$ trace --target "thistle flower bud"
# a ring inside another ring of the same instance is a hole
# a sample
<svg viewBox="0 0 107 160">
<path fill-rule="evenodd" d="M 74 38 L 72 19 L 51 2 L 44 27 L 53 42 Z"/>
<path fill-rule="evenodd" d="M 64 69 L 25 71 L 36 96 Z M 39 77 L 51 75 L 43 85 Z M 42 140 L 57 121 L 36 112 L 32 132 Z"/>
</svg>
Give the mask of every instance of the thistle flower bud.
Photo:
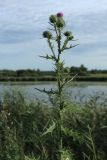
<svg viewBox="0 0 107 160">
<path fill-rule="evenodd" d="M 65 26 L 65 22 L 62 18 L 58 18 L 58 22 L 57 20 L 56 24 L 58 28 L 63 28 Z"/>
<path fill-rule="evenodd" d="M 63 17 L 65 15 L 61 12 L 59 12 L 58 14 L 57 12 L 57 17 Z"/>
<path fill-rule="evenodd" d="M 47 31 L 44 31 L 43 33 L 43 37 L 49 39 L 53 38 L 52 37 L 52 36 L 51 32 Z"/>
<path fill-rule="evenodd" d="M 67 37 L 69 37 L 73 34 L 69 31 L 67 31 L 63 34 Z"/>
<path fill-rule="evenodd" d="M 69 36 L 71 37 L 68 37 L 69 42 L 70 41 L 74 39 L 74 36 Z"/>
<path fill-rule="evenodd" d="M 51 23 L 53 23 L 57 22 L 57 16 L 55 15 L 51 15 L 49 19 Z"/>
</svg>

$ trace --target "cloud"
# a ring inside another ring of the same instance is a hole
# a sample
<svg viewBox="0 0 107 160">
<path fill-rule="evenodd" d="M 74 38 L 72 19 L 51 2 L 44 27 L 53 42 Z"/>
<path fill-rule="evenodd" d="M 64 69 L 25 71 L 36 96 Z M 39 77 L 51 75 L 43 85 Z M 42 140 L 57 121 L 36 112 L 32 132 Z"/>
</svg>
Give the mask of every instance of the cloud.
<svg viewBox="0 0 107 160">
<path fill-rule="evenodd" d="M 84 0 L 60 0 L 55 2 L 54 0 L 41 1 L 33 0 L 4 0 L 0 2 L 0 55 L 0 59 L 2 59 L 1 67 L 10 66 L 13 68 L 21 67 L 17 63 L 17 59 L 22 57 L 22 61 L 19 60 L 18 62 L 22 62 L 24 58 L 25 63 L 22 67 L 33 66 L 31 60 L 34 56 L 34 52 L 40 52 L 47 51 L 46 45 L 42 42 L 41 37 L 43 30 L 47 29 L 49 25 L 48 24 L 48 18 L 50 14 L 54 14 L 60 11 L 64 11 L 65 17 L 67 24 L 67 28 L 73 32 L 75 38 L 79 39 L 77 43 L 80 43 L 80 46 L 72 50 L 75 54 L 74 59 L 78 56 L 78 62 L 74 60 L 75 65 L 76 64 L 83 61 L 85 63 L 90 64 L 87 58 L 84 57 L 91 57 L 88 59 L 94 58 L 100 59 L 102 55 L 106 60 L 107 54 L 106 55 L 107 46 L 106 48 L 107 40 L 107 32 L 106 34 L 107 26 L 106 18 L 107 16 L 107 0 L 100 1 L 102 0 L 92 0 L 88 1 Z M 42 66 L 37 58 L 37 63 L 38 67 L 46 68 L 50 68 L 46 62 L 42 60 Z M 10 63 L 14 61 L 14 65 L 8 65 L 5 63 Z M 67 56 L 65 56 L 70 58 L 70 54 Z M 29 60 L 29 65 L 27 64 Z M 95 65 L 98 66 L 98 63 Z"/>
</svg>

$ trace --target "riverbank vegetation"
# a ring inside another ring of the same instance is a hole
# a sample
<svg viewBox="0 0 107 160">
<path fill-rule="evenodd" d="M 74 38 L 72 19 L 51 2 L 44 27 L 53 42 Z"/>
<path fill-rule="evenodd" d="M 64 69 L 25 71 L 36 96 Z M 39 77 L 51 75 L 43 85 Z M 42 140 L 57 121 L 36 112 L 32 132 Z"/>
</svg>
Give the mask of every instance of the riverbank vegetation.
<svg viewBox="0 0 107 160">
<path fill-rule="evenodd" d="M 37 70 L 29 69 L 23 70 L 25 69 L 20 69 L 22 70 L 0 70 L 0 80 L 1 82 L 10 81 L 29 81 L 27 82 L 32 81 L 56 81 L 56 75 L 54 71 L 42 71 L 38 69 Z M 78 77 L 76 77 L 75 81 L 107 81 L 107 70 L 99 70 L 95 69 L 89 70 L 83 65 L 79 66 L 81 67 L 73 67 L 75 66 L 69 67 L 65 67 L 64 71 L 66 76 L 66 73 L 67 75 L 69 70 L 69 74 L 71 77 L 77 73 L 78 73 Z"/>
<path fill-rule="evenodd" d="M 13 91 L 9 92 L 6 92 L 3 99 L 0 103 L 0 159 L 2 160 L 6 159 L 7 160 L 25 160 L 23 159 L 30 160 L 59 160 L 60 154 L 57 149 L 58 149 L 58 138 L 54 123 L 57 117 L 56 107 L 54 103 L 52 107 L 48 106 L 36 101 L 28 101 L 23 94 L 17 91 Z M 103 102 L 99 103 L 99 97 L 92 97 L 89 102 L 76 104 L 66 102 L 66 108 L 61 112 L 62 118 L 62 130 L 63 146 L 62 157 L 70 157 L 69 160 L 107 160 L 107 154 L 106 150 L 107 146 L 107 100 L 105 95 L 105 101 L 102 93 Z"/>
</svg>

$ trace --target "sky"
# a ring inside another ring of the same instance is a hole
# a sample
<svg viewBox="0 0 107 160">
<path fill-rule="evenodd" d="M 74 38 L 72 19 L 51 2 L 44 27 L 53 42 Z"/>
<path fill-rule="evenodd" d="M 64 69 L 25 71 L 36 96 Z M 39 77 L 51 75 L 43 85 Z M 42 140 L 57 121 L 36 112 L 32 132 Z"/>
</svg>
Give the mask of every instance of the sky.
<svg viewBox="0 0 107 160">
<path fill-rule="evenodd" d="M 80 45 L 68 51 L 64 54 L 62 58 L 65 62 L 65 66 L 71 67 L 72 66 L 79 66 L 83 64 L 90 69 L 107 69 L 107 9 L 107 0 L 63 0 L 46 0 L 42 1 L 34 0 L 0 0 L 0 69 L 14 69 L 12 70 L 21 69 L 29 69 L 27 68 L 33 69 L 48 70 L 52 70 L 53 66 L 51 62 L 45 60 L 39 57 L 39 55 L 45 55 L 45 53 L 51 53 L 46 42 L 42 37 L 43 31 L 50 27 L 48 22 L 50 14 L 55 14 L 59 12 L 64 12 L 64 18 L 66 22 L 66 29 L 72 31 L 75 38 L 79 40 L 75 43 L 79 43 Z"/>
</svg>

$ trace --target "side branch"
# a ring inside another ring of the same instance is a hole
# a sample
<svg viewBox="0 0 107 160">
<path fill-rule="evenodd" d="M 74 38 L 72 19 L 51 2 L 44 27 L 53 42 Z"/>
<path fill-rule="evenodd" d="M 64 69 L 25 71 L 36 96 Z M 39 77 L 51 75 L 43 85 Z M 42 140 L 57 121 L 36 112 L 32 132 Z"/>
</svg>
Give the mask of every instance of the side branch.
<svg viewBox="0 0 107 160">
<path fill-rule="evenodd" d="M 77 45 L 70 45 L 70 47 L 67 47 L 63 49 L 65 50 L 70 49 L 75 47 L 79 45 L 80 44 L 75 44 Z"/>
<path fill-rule="evenodd" d="M 56 91 L 51 88 L 51 90 L 49 91 L 45 90 L 45 87 L 43 90 L 36 88 L 34 88 L 40 92 L 48 94 L 58 94 L 58 91 Z"/>
<path fill-rule="evenodd" d="M 74 80 L 78 75 L 78 72 L 77 74 L 73 76 L 70 80 L 66 81 L 62 84 L 62 87 Z"/>
<path fill-rule="evenodd" d="M 55 57 L 51 55 L 52 56 L 47 55 L 45 56 L 38 56 L 44 58 L 48 60 L 52 60 L 56 61 L 56 58 Z"/>
<path fill-rule="evenodd" d="M 49 38 L 48 40 L 47 40 L 50 48 L 53 54 L 54 59 L 56 59 L 56 56 L 51 42 Z"/>
</svg>

